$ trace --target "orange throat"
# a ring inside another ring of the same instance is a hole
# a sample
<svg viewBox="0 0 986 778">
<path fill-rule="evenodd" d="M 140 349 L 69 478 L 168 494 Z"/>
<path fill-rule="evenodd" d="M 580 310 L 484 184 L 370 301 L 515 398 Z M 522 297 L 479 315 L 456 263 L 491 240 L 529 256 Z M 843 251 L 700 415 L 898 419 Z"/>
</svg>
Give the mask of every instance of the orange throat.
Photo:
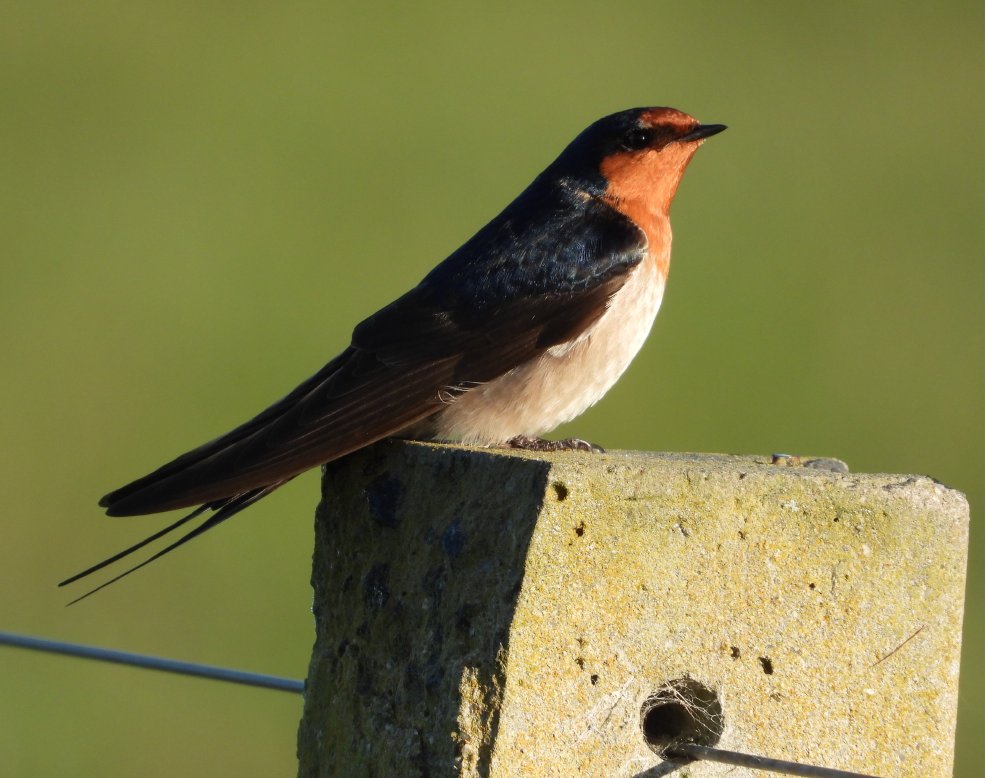
<svg viewBox="0 0 986 778">
<path fill-rule="evenodd" d="M 608 183 L 603 199 L 639 227 L 647 239 L 649 257 L 666 280 L 669 268 L 671 240 L 672 235 L 669 214 L 670 206 L 685 170 L 697 148 L 695 144 L 681 145 L 673 154 L 667 149 L 660 153 L 651 149 L 613 154 L 603 161 L 600 171 Z"/>
</svg>

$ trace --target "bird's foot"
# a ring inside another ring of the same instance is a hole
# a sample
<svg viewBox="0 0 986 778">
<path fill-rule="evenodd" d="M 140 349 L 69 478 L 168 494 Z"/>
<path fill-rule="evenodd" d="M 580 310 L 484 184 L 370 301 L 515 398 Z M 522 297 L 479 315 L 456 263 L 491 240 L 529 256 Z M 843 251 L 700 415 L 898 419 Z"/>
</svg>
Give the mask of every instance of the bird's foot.
<svg viewBox="0 0 986 778">
<path fill-rule="evenodd" d="M 606 453 L 602 447 L 578 438 L 569 438 L 555 441 L 551 441 L 519 434 L 505 443 L 506 447 L 516 449 L 547 452 L 552 451 L 561 451 L 570 450 L 600 453 Z"/>
</svg>

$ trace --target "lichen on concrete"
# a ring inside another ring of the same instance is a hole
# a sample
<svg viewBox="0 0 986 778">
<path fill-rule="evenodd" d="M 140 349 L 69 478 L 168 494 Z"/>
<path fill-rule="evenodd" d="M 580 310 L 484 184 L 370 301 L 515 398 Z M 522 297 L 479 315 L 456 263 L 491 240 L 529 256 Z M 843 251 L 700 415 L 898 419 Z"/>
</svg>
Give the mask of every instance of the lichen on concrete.
<svg viewBox="0 0 986 778">
<path fill-rule="evenodd" d="M 630 776 L 659 761 L 641 732 L 641 707 L 673 679 L 692 678 L 716 692 L 724 717 L 721 747 L 882 775 L 949 775 L 954 732 L 968 512 L 964 497 L 926 477 L 854 474 L 823 460 L 622 452 L 533 454 L 410 443 L 384 443 L 334 464 L 325 473 L 313 573 L 317 634 L 299 739 L 300 775 Z M 693 775 L 720 775 L 726 768 L 700 763 L 688 768 Z"/>
</svg>

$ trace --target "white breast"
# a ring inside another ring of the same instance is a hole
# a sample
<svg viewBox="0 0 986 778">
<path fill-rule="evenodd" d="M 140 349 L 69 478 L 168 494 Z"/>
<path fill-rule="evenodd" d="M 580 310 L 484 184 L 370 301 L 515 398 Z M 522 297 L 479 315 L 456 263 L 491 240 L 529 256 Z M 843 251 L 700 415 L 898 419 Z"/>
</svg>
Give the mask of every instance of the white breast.
<svg viewBox="0 0 986 778">
<path fill-rule="evenodd" d="M 654 262 L 645 261 L 635 269 L 625 284 L 613 297 L 606 313 L 576 340 L 553 347 L 539 357 L 510 371 L 494 380 L 471 389 L 453 401 L 433 419 L 434 438 L 479 445 L 502 443 L 518 435 L 539 436 L 572 419 L 600 400 L 626 369 L 645 341 L 661 304 L 664 288 L 664 275 Z"/>
</svg>

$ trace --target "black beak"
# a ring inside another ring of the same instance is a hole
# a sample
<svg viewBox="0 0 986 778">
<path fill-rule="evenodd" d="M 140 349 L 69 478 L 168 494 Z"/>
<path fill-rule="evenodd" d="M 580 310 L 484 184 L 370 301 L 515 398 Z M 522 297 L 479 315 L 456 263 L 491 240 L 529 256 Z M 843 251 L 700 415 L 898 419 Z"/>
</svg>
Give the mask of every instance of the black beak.
<svg viewBox="0 0 986 778">
<path fill-rule="evenodd" d="M 685 135 L 676 140 L 684 142 L 703 140 L 727 129 L 727 126 L 722 124 L 709 124 L 705 125 L 698 125 Z"/>
</svg>

